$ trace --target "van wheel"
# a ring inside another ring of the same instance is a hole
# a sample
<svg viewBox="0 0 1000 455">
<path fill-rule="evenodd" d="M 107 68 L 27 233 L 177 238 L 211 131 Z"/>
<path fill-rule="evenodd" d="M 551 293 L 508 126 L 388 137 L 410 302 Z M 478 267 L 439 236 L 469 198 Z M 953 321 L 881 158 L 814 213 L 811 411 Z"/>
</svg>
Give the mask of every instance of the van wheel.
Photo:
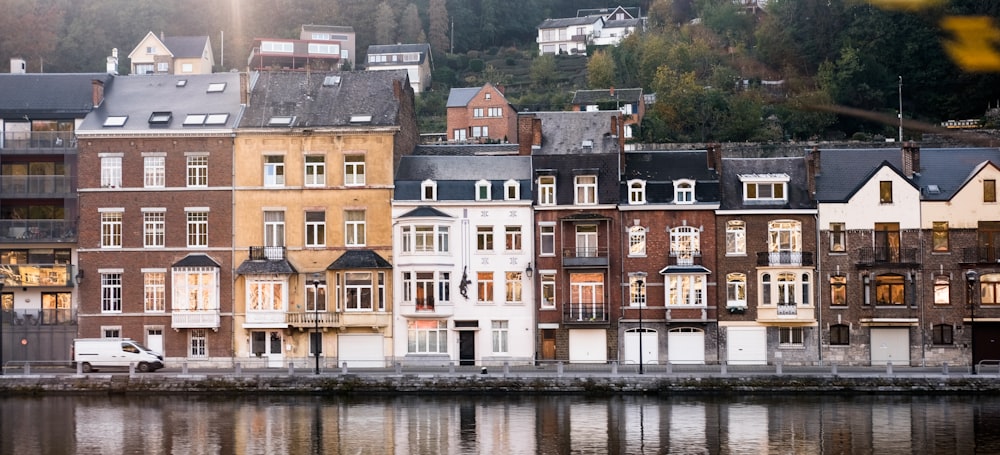
<svg viewBox="0 0 1000 455">
<path fill-rule="evenodd" d="M 140 362 L 138 365 L 138 371 L 145 373 L 150 371 L 150 366 L 148 363 L 144 362 Z"/>
<path fill-rule="evenodd" d="M 85 373 L 91 373 L 93 370 L 92 366 L 90 363 L 84 362 L 82 365 L 82 371 Z"/>
</svg>

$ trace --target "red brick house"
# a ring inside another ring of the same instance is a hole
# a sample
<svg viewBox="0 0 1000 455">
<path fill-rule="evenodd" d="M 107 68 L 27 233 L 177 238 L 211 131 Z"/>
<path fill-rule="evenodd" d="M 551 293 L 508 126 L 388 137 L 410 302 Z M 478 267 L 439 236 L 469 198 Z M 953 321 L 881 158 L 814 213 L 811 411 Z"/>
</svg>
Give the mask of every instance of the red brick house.
<svg viewBox="0 0 1000 455">
<path fill-rule="evenodd" d="M 504 96 L 503 88 L 488 83 L 482 87 L 460 88 L 452 88 L 447 101 L 447 131 L 449 141 L 465 141 L 507 143 L 517 143 L 517 113 Z"/>
</svg>

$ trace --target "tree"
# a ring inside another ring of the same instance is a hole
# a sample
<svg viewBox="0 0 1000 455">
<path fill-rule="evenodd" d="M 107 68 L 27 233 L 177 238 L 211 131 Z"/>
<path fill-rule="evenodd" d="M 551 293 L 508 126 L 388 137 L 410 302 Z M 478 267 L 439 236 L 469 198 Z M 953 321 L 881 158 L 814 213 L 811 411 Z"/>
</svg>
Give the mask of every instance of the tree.
<svg viewBox="0 0 1000 455">
<path fill-rule="evenodd" d="M 0 37 L 0 56 L 7 57 L 2 61 L 6 62 L 13 57 L 21 57 L 27 60 L 33 71 L 38 71 L 37 65 L 42 65 L 42 59 L 50 58 L 57 46 L 64 15 L 62 8 L 50 2 L 36 2 L 32 0 L 4 0 L 0 3 L 5 14 L 0 15 L 0 29 L 5 31 Z"/>
<path fill-rule="evenodd" d="M 602 50 L 597 50 L 589 59 L 587 63 L 587 84 L 592 89 L 602 89 L 612 87 L 615 83 L 614 71 L 615 72 L 614 62 L 611 56 L 606 52 Z"/>
<path fill-rule="evenodd" d="M 449 16 L 446 5 L 446 0 L 430 0 L 428 10 L 429 24 L 428 39 L 432 48 L 436 51 L 441 53 L 450 52 L 449 33 Z"/>
<path fill-rule="evenodd" d="M 396 42 L 397 24 L 395 14 L 388 2 L 384 1 L 378 5 L 376 10 L 375 35 L 375 42 L 378 44 L 392 44 Z"/>
<path fill-rule="evenodd" d="M 414 3 L 408 4 L 400 17 L 399 32 L 399 38 L 401 42 L 410 43 L 420 43 L 420 37 L 423 32 L 418 10 Z"/>
<path fill-rule="evenodd" d="M 554 81 L 556 74 L 556 68 L 555 57 L 551 54 L 544 54 L 534 59 L 531 64 L 529 71 L 531 81 L 538 87 L 547 87 Z"/>
</svg>

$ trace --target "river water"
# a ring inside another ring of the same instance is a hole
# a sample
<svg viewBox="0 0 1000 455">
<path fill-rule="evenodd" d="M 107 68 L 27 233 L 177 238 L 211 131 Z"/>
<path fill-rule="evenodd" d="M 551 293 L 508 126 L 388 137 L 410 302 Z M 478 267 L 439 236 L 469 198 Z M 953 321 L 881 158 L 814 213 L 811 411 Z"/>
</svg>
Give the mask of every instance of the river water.
<svg viewBox="0 0 1000 455">
<path fill-rule="evenodd" d="M 1000 397 L 962 396 L 696 396 L 659 397 L 626 395 L 605 397 L 512 395 L 480 396 L 258 396 L 250 397 L 160 396 L 57 396 L 0 398 L 0 454 L 74 453 L 85 454 L 545 454 L 654 454 L 658 453 L 709 454 L 1000 453 Z"/>
</svg>

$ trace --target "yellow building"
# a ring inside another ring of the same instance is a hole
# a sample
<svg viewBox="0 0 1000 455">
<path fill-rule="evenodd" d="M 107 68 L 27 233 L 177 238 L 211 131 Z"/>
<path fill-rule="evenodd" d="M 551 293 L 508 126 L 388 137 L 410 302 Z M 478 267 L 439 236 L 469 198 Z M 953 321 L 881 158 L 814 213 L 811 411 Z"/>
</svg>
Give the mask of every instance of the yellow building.
<svg viewBox="0 0 1000 455">
<path fill-rule="evenodd" d="M 235 324 L 234 355 L 248 365 L 283 367 L 293 362 L 296 367 L 385 366 L 392 362 L 392 237 L 390 205 L 395 164 L 416 145 L 417 135 L 412 93 L 405 71 L 393 72 L 342 72 L 338 73 L 268 72 L 251 75 L 247 106 L 236 136 L 234 158 L 234 210 Z"/>
</svg>

